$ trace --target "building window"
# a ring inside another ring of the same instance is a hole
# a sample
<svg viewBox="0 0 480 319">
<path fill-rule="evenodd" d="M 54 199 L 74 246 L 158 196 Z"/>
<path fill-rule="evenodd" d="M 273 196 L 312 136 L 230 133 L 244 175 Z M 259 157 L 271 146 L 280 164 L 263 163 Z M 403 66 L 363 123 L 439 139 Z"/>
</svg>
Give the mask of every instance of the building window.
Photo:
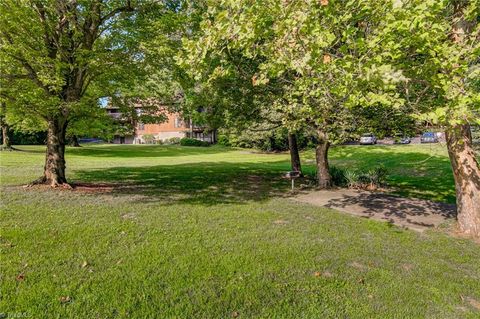
<svg viewBox="0 0 480 319">
<path fill-rule="evenodd" d="M 176 117 L 174 121 L 174 126 L 175 128 L 179 128 L 183 127 L 184 124 L 182 119 L 178 117 Z"/>
<path fill-rule="evenodd" d="M 145 128 L 145 124 L 140 122 L 138 124 L 138 129 L 140 130 L 144 130 Z"/>
</svg>

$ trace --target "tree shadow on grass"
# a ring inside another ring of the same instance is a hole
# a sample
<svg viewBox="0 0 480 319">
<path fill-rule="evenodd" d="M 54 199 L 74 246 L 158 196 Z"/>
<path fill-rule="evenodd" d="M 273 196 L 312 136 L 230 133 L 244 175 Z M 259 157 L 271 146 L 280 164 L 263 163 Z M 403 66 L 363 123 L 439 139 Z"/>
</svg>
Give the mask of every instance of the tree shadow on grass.
<svg viewBox="0 0 480 319">
<path fill-rule="evenodd" d="M 414 200 L 386 194 L 373 192 L 361 192 L 356 196 L 344 195 L 340 198 L 329 200 L 325 207 L 341 210 L 352 211 L 361 217 L 370 218 L 388 221 L 390 223 L 414 228 L 418 226 L 421 228 L 425 228 L 437 226 L 445 221 L 456 217 L 456 208 L 454 204 L 441 203 L 425 200 Z"/>
<path fill-rule="evenodd" d="M 77 148 L 69 147 L 66 151 L 67 156 L 70 155 L 78 156 L 95 157 L 124 158 L 149 157 L 173 157 L 197 155 L 204 155 L 233 152 L 235 149 L 219 146 L 203 147 L 186 147 L 175 145 L 105 145 L 101 145 L 101 147 L 95 146 L 84 146 Z"/>
<path fill-rule="evenodd" d="M 282 178 L 283 173 L 290 170 L 289 162 L 281 160 L 273 160 L 269 162 L 258 163 L 242 162 L 237 163 L 214 161 L 175 165 L 164 165 L 136 167 L 125 166 L 91 170 L 75 170 L 75 180 L 83 182 L 122 184 L 112 190 L 114 194 L 142 195 L 141 201 L 152 201 L 196 203 L 209 205 L 219 203 L 236 203 L 262 200 L 276 196 L 284 196 L 289 193 L 290 182 Z M 332 158 L 332 164 L 346 169 L 367 170 L 383 164 L 389 171 L 389 183 L 396 193 L 408 197 L 416 197 L 455 203 L 455 191 L 448 157 L 412 151 L 407 152 L 387 147 L 355 148 L 342 147 Z M 115 146 L 78 150 L 79 154 L 99 151 L 98 156 L 113 157 L 147 157 L 162 156 L 171 156 L 173 161 L 175 156 L 190 155 L 204 155 L 228 152 L 234 149 L 219 147 L 205 148 L 166 146 Z M 305 173 L 314 176 L 314 165 L 304 165 Z M 347 156 L 350 150 L 355 156 Z M 126 154 L 117 154 L 116 150 Z M 298 186 L 303 181 L 297 181 Z M 96 156 L 93 152 L 89 156 Z"/>
<path fill-rule="evenodd" d="M 282 175 L 289 170 L 289 164 L 276 162 L 268 163 L 252 163 L 202 162 L 189 164 L 152 166 L 148 167 L 115 167 L 104 169 L 75 171 L 75 178 L 83 182 L 96 183 L 109 183 L 116 184 L 111 193 L 117 196 L 127 195 L 132 196 L 132 200 L 137 200 L 141 202 L 162 202 L 166 204 L 174 202 L 209 205 L 225 203 L 239 203 L 251 201 L 262 201 L 272 197 L 290 195 L 290 181 L 283 178 Z"/>
<path fill-rule="evenodd" d="M 339 146 L 332 148 L 330 159 L 330 164 L 348 170 L 367 171 L 380 166 L 385 167 L 388 171 L 387 181 L 388 185 L 394 189 L 394 193 L 406 197 L 413 197 L 445 202 L 451 203 L 455 203 L 455 189 L 453 176 L 450 161 L 446 153 L 444 155 L 440 153 L 442 150 L 438 145 L 430 150 L 429 146 L 415 145 L 400 145 L 398 146 Z M 312 154 L 308 154 L 311 159 Z"/>
<path fill-rule="evenodd" d="M 233 148 L 225 147 L 218 145 L 207 147 L 191 147 L 175 145 L 124 145 L 112 144 L 90 145 L 81 144 L 81 147 L 72 147 L 67 145 L 66 150 L 67 161 L 69 156 L 101 157 L 102 158 L 131 158 L 174 157 L 197 155 L 206 155 L 224 153 L 226 154 L 237 150 Z M 44 154 L 46 146 L 44 145 L 26 146 L 20 145 L 15 150 L 27 153 Z"/>
</svg>

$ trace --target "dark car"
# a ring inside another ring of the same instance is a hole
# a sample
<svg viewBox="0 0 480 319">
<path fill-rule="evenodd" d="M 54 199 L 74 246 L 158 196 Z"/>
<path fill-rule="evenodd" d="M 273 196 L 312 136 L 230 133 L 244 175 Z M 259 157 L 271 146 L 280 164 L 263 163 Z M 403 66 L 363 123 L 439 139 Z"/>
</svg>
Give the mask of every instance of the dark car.
<svg viewBox="0 0 480 319">
<path fill-rule="evenodd" d="M 433 132 L 426 132 L 422 134 L 421 139 L 421 143 L 436 143 L 438 142 L 438 138 L 436 134 Z"/>
<path fill-rule="evenodd" d="M 360 139 L 360 145 L 372 145 L 377 143 L 377 139 L 375 135 L 371 133 L 366 133 L 368 134 L 363 134 Z"/>
</svg>

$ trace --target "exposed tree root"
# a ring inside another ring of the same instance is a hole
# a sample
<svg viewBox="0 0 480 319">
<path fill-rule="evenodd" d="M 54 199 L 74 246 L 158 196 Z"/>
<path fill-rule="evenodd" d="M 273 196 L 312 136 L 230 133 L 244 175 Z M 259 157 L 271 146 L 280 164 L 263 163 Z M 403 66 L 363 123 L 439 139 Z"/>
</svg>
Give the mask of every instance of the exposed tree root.
<svg viewBox="0 0 480 319">
<path fill-rule="evenodd" d="M 29 188 L 38 185 L 49 185 L 53 188 L 57 188 L 72 189 L 74 188 L 74 186 L 66 182 L 61 182 L 54 180 L 50 180 L 45 177 L 46 176 L 41 176 L 41 177 L 24 186 L 25 188 Z"/>
<path fill-rule="evenodd" d="M 42 185 L 46 184 L 47 179 L 46 178 L 45 176 L 41 176 L 41 177 L 24 186 L 25 187 L 30 188 L 28 187 L 32 187 L 36 185 Z"/>
</svg>

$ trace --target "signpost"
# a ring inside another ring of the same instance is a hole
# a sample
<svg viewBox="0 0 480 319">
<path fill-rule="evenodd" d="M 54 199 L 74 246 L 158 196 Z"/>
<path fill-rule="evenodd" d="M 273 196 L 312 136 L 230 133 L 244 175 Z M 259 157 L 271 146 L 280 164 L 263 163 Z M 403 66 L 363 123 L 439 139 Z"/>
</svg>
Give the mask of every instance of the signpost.
<svg viewBox="0 0 480 319">
<path fill-rule="evenodd" d="M 294 182 L 296 178 L 300 177 L 301 173 L 298 171 L 290 171 L 285 174 L 285 177 L 291 180 L 291 190 L 294 191 Z"/>
</svg>

